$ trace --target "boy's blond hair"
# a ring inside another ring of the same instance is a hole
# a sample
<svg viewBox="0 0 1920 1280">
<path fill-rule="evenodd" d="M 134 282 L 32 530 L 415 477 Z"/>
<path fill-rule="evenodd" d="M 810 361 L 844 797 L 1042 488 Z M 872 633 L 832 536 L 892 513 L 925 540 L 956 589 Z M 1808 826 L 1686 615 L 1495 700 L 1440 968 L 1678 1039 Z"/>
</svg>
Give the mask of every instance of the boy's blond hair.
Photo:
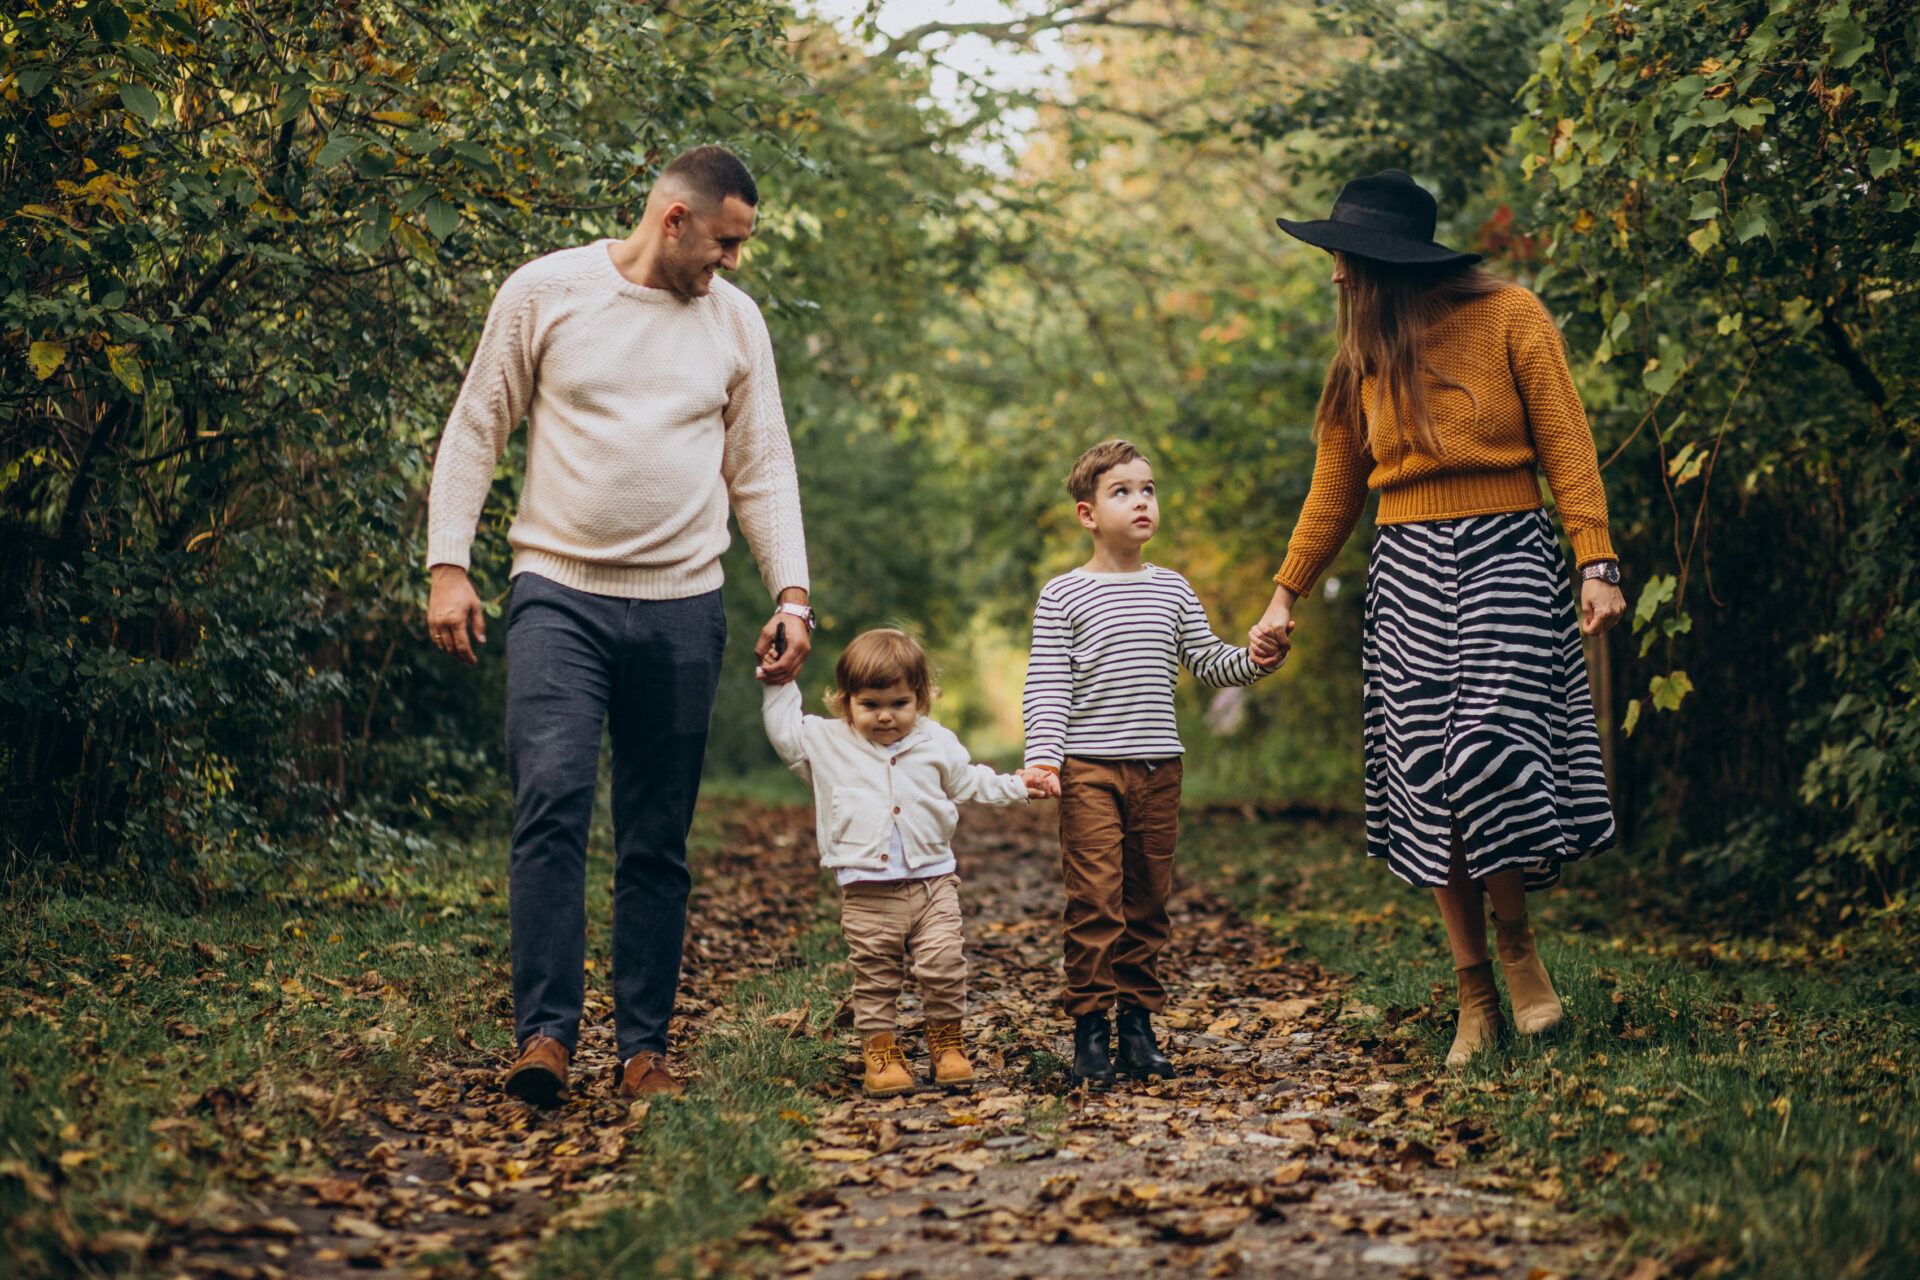
<svg viewBox="0 0 1920 1280">
<path fill-rule="evenodd" d="M 1099 479 L 1108 470 L 1135 460 L 1144 460 L 1144 456 L 1127 440 L 1113 439 L 1094 446 L 1083 453 L 1075 463 L 1066 480 L 1066 487 L 1075 502 L 1093 502 L 1098 490 Z"/>
<path fill-rule="evenodd" d="M 921 645 L 906 632 L 895 629 L 878 629 L 861 633 L 851 641 L 841 655 L 835 669 L 835 687 L 826 698 L 831 710 L 850 720 L 850 699 L 860 691 L 904 684 L 913 690 L 919 713 L 928 713 L 936 692 L 930 660 Z"/>
</svg>

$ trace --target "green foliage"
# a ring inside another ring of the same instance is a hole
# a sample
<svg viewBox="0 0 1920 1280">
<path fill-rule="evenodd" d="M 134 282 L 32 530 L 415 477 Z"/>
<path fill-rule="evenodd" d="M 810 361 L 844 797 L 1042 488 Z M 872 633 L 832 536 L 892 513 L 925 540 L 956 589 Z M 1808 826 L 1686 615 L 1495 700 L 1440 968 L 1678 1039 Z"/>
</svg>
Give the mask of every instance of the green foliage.
<svg viewBox="0 0 1920 1280">
<path fill-rule="evenodd" d="M 471 744 L 498 740 L 485 700 L 464 707 L 414 668 L 422 582 L 415 564 L 427 454 L 492 284 L 535 253 L 618 226 L 665 152 L 721 133 L 754 136 L 778 113 L 787 64 L 774 9 L 747 1 L 685 5 L 672 16 L 640 3 L 322 6 L 44 0 L 0 18 L 5 249 L 0 266 L 0 482 L 9 552 L 0 571 L 5 660 L 0 667 L 0 798 L 15 849 L 234 879 L 257 871 L 265 854 L 351 801 L 368 821 L 446 817 L 444 797 L 482 790 L 495 769 Z M 385 730 L 413 740 L 412 751 L 381 750 Z M 481 562 L 498 564 L 497 514 Z"/>
<path fill-rule="evenodd" d="M 1638 608 L 1597 656 L 1613 699 L 1601 719 L 1631 735 L 1613 754 L 1614 794 L 1631 835 L 1742 895 L 1896 893 L 1914 877 L 1918 647 L 1910 608 L 1920 516 L 1915 500 L 1914 283 L 1920 239 L 1910 143 L 1916 28 L 1911 6 L 1896 3 L 1508 4 L 1477 0 L 1418 9 L 1326 0 L 1312 8 L 1323 28 L 1347 41 L 1309 82 L 1233 123 L 1327 186 L 1386 163 L 1408 169 L 1442 195 L 1442 238 L 1478 248 L 1545 296 L 1564 326 L 1601 452 L 1615 538 Z"/>
<path fill-rule="evenodd" d="M 1870 884 L 1882 893 L 1912 881 L 1920 806 L 1920 705 L 1913 696 L 1920 646 L 1911 605 L 1920 517 L 1913 498 L 1916 386 L 1909 354 L 1920 331 L 1914 284 L 1920 244 L 1911 166 L 1902 166 L 1920 23 L 1903 3 L 1775 3 L 1571 7 L 1519 99 L 1527 111 L 1512 132 L 1525 171 L 1544 179 L 1532 217 L 1550 241 L 1541 286 L 1577 311 L 1576 340 L 1592 342 L 1592 396 L 1603 440 L 1623 461 L 1607 473 L 1609 496 L 1641 550 L 1648 584 L 1633 618 L 1642 657 L 1685 658 L 1707 701 L 1666 735 L 1691 745 L 1770 721 L 1780 760 L 1740 789 L 1774 804 L 1792 803 L 1783 775 L 1800 771 L 1801 831 L 1817 845 L 1807 888 Z M 1654 666 L 1644 678 L 1653 707 L 1674 711 L 1693 685 L 1684 672 Z M 1752 695 L 1753 658 L 1784 676 L 1763 698 Z"/>
</svg>

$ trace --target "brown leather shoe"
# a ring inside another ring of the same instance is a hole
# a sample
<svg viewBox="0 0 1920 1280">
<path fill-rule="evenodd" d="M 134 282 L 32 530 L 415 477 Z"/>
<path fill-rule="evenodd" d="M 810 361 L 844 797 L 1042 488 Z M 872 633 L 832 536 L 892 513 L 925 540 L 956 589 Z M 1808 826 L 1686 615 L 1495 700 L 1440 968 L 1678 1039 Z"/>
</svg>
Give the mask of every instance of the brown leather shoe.
<svg viewBox="0 0 1920 1280">
<path fill-rule="evenodd" d="M 933 1084 L 945 1088 L 966 1088 L 975 1083 L 976 1075 L 966 1054 L 960 1022 L 928 1023 L 926 1031 L 931 1060 Z"/>
<path fill-rule="evenodd" d="M 621 1073 L 620 1092 L 623 1097 L 632 1098 L 650 1097 L 659 1095 L 678 1096 L 684 1093 L 684 1084 L 667 1070 L 665 1054 L 653 1051 L 641 1051 L 627 1061 Z"/>
<path fill-rule="evenodd" d="M 521 1055 L 504 1080 L 504 1091 L 511 1096 L 533 1105 L 550 1106 L 561 1100 L 567 1091 L 569 1053 L 565 1046 L 551 1036 L 536 1034 L 528 1039 L 522 1047 Z"/>
<path fill-rule="evenodd" d="M 914 1086 L 913 1078 L 908 1069 L 905 1056 L 891 1032 L 880 1032 L 863 1036 L 862 1051 L 864 1069 L 863 1090 L 866 1096 L 876 1098 L 890 1097 L 909 1092 Z"/>
</svg>

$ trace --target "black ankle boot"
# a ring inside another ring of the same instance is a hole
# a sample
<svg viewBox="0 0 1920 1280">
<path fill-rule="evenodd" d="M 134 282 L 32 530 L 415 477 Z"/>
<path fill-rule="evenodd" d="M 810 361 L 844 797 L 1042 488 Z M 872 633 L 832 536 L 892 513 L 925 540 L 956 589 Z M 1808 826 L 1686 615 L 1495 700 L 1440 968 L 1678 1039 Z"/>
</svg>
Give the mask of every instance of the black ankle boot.
<svg viewBox="0 0 1920 1280">
<path fill-rule="evenodd" d="M 1096 1087 L 1106 1088 L 1116 1080 L 1115 1071 L 1110 1058 L 1112 1029 L 1107 1011 L 1097 1012 L 1076 1016 L 1074 1032 L 1074 1057 L 1070 1077 L 1075 1081 L 1085 1081 Z"/>
<path fill-rule="evenodd" d="M 1158 1048 L 1151 1025 L 1149 1012 L 1142 1007 L 1122 1003 L 1117 1009 L 1118 1071 L 1141 1080 L 1154 1075 L 1168 1080 L 1177 1074 L 1172 1063 Z"/>
</svg>

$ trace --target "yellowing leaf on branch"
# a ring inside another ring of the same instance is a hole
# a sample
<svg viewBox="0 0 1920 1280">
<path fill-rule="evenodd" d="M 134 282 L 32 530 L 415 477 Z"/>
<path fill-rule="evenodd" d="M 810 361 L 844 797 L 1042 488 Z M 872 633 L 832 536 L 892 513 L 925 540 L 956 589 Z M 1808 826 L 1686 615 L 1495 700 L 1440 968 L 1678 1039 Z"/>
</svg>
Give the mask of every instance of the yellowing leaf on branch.
<svg viewBox="0 0 1920 1280">
<path fill-rule="evenodd" d="M 132 344 L 115 344 L 107 348 L 110 368 L 115 377 L 133 393 L 140 394 L 145 390 L 143 367 L 135 354 Z"/>
<path fill-rule="evenodd" d="M 1650 681 L 1650 692 L 1654 706 L 1658 709 L 1671 711 L 1678 709 L 1685 696 L 1694 689 L 1686 672 L 1676 671 L 1668 676 L 1653 676 Z"/>
<path fill-rule="evenodd" d="M 37 341 L 30 344 L 28 359 L 37 380 L 44 381 L 56 371 L 65 359 L 66 351 L 64 344 L 56 341 Z"/>
</svg>

